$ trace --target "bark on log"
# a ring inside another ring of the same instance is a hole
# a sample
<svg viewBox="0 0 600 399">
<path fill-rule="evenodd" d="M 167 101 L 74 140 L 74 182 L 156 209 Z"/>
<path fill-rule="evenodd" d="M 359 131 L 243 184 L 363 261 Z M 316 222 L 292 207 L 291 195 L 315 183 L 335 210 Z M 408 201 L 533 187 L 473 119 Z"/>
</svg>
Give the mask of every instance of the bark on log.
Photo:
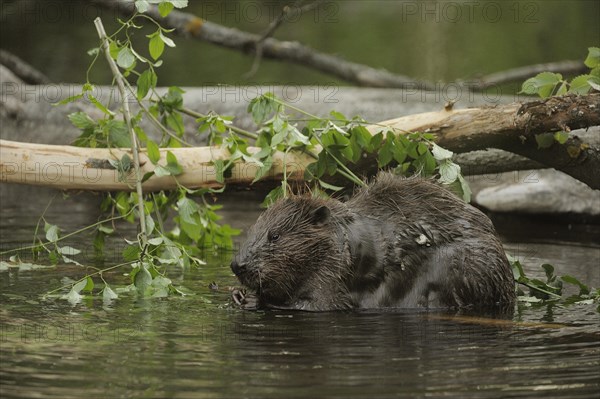
<svg viewBox="0 0 600 399">
<path fill-rule="evenodd" d="M 424 113 L 387 121 L 367 127 L 374 133 L 386 125 L 398 131 L 426 131 L 435 133 L 439 144 L 455 152 L 463 152 L 492 148 L 500 148 L 524 155 L 539 162 L 567 173 L 595 189 L 600 189 L 600 149 L 587 146 L 574 136 L 564 145 L 555 144 L 550 149 L 537 149 L 535 134 L 600 125 L 600 92 L 585 96 L 571 96 L 557 97 L 525 104 L 518 103 L 493 107 Z M 65 189 L 110 190 L 131 190 L 131 184 L 119 180 L 119 173 L 110 165 L 109 160 L 119 160 L 128 150 L 91 149 L 63 146 L 51 146 L 0 141 L 0 169 L 2 182 L 45 185 Z M 219 186 L 214 168 L 211 164 L 213 159 L 227 159 L 229 155 L 225 150 L 211 147 L 170 149 L 177 157 L 185 173 L 177 177 L 152 177 L 143 185 L 146 191 L 175 189 L 178 183 L 190 188 Z M 314 160 L 305 154 L 295 153 L 287 155 L 286 166 L 292 180 L 302 180 L 304 168 Z M 251 183 L 258 166 L 241 162 L 237 162 L 227 183 Z M 273 168 L 265 179 L 280 179 L 283 171 L 284 154 L 277 154 Z M 155 167 L 142 152 L 141 159 L 143 174 L 152 171 Z"/>
<path fill-rule="evenodd" d="M 416 115 L 385 122 L 391 126 L 402 130 L 431 132 L 437 135 L 436 142 L 443 147 L 458 153 L 491 148 L 502 149 L 517 154 L 564 172 L 585 183 L 593 189 L 600 189 L 600 149 L 588 145 L 577 137 L 570 137 L 564 145 L 555 144 L 545 149 L 539 149 L 534 135 L 549 132 L 566 131 L 600 125 L 600 92 L 583 96 L 572 95 L 555 97 L 523 104 L 517 103 L 486 108 L 466 109 L 449 112 L 442 111 L 435 113 Z"/>
</svg>

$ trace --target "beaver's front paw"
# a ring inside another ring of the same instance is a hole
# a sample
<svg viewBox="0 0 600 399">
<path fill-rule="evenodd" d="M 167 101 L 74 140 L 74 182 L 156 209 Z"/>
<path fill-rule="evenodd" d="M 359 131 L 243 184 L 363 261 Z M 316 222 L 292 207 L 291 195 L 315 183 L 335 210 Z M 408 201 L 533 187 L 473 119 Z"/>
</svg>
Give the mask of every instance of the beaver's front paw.
<svg viewBox="0 0 600 399">
<path fill-rule="evenodd" d="M 238 288 L 232 290 L 232 294 L 231 295 L 233 300 L 235 304 L 244 309 L 257 309 L 257 305 L 258 301 L 255 295 L 246 293 L 246 290 L 242 289 L 236 289 Z"/>
</svg>

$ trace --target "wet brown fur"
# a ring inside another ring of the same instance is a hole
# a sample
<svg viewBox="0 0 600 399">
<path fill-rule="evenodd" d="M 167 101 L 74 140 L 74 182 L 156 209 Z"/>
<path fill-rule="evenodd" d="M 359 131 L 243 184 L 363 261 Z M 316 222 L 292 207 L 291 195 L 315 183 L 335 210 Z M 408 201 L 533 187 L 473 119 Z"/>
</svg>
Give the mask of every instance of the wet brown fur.
<svg viewBox="0 0 600 399">
<path fill-rule="evenodd" d="M 249 232 L 248 239 L 231 265 L 241 282 L 255 292 L 262 307 L 314 310 L 395 307 L 474 307 L 479 308 L 512 307 L 515 297 L 512 273 L 501 244 L 489 219 L 477 209 L 467 204 L 433 181 L 416 178 L 405 179 L 381 172 L 372 183 L 360 190 L 346 203 L 331 199 L 314 198 L 309 195 L 291 196 L 277 202 L 261 215 Z"/>
</svg>

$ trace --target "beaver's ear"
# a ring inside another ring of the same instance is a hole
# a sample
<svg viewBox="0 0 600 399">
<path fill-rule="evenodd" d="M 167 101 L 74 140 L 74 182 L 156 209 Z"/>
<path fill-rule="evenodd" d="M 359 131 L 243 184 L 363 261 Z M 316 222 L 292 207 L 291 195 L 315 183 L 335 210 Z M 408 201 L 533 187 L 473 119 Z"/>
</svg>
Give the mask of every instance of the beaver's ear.
<svg viewBox="0 0 600 399">
<path fill-rule="evenodd" d="M 311 221 L 315 224 L 323 224 L 327 222 L 330 216 L 330 210 L 326 205 L 322 205 L 313 212 L 312 215 Z"/>
</svg>

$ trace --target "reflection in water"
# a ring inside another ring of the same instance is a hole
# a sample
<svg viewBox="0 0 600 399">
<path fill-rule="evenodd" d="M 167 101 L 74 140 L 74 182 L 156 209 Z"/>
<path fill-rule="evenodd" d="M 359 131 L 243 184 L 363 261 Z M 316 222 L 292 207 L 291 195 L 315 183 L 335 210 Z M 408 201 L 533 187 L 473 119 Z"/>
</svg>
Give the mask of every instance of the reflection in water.
<svg viewBox="0 0 600 399">
<path fill-rule="evenodd" d="M 301 397 L 487 397 L 590 397 L 598 392 L 600 372 L 600 318 L 592 306 L 538 307 L 518 306 L 512 320 L 475 319 L 469 315 L 404 311 L 306 313 L 302 312 L 249 312 L 230 307 L 227 287 L 237 284 L 228 267 L 231 254 L 223 254 L 201 269 L 176 271 L 169 277 L 196 294 L 185 297 L 145 300 L 126 295 L 107 305 L 100 299 L 88 300 L 73 306 L 62 300 L 41 300 L 39 294 L 60 286 L 65 275 L 74 278 L 84 275 L 82 268 L 62 265 L 50 270 L 0 272 L 0 397 L 24 398 L 62 398 L 84 396 L 95 398 L 145 397 L 258 397 L 262 398 Z M 600 285 L 599 271 L 594 266 L 600 249 L 572 245 L 508 243 L 507 251 L 522 258 L 530 275 L 536 275 L 539 263 L 554 263 L 559 274 L 572 274 L 595 286 Z M 6 248 L 29 242 L 37 219 L 53 192 L 29 187 L 2 186 L 0 217 L 1 247 Z M 64 202 L 59 197 L 46 216 L 69 232 L 96 220 L 97 198 L 86 194 Z M 237 227 L 248 227 L 257 216 L 257 202 L 227 201 L 225 217 Z M 124 284 L 128 281 L 122 270 L 106 276 L 109 283 Z M 207 286 L 215 280 L 221 290 L 212 292 Z"/>
</svg>

